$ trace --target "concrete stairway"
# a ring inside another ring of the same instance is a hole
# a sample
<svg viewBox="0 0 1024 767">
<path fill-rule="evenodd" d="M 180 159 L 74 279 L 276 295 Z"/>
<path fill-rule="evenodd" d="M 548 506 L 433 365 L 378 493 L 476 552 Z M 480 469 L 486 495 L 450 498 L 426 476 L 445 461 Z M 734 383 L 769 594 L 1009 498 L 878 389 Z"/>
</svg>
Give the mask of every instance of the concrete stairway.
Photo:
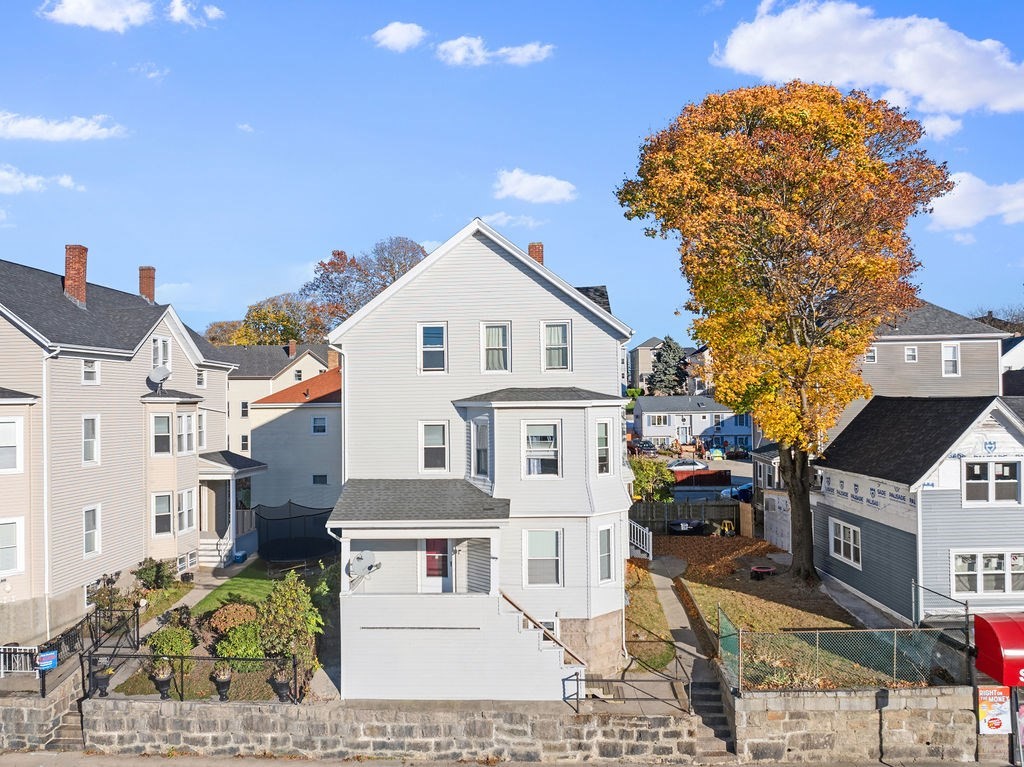
<svg viewBox="0 0 1024 767">
<path fill-rule="evenodd" d="M 694 681 L 691 687 L 691 702 L 695 716 L 700 718 L 700 723 L 696 728 L 697 736 L 697 745 L 696 762 L 700 764 L 736 763 L 735 746 L 732 730 L 725 714 L 721 696 L 721 690 L 717 681 Z"/>
<path fill-rule="evenodd" d="M 47 751 L 83 751 L 85 747 L 82 728 L 82 717 L 77 705 L 74 709 L 64 714 L 60 723 L 56 729 L 53 738 L 44 746 Z"/>
</svg>

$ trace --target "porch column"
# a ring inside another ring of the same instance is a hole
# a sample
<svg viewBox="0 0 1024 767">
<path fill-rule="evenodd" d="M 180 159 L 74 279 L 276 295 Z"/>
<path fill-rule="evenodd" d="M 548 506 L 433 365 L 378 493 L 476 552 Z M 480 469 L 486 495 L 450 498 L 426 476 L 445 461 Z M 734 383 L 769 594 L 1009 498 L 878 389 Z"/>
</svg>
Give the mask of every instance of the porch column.
<svg viewBox="0 0 1024 767">
<path fill-rule="evenodd" d="M 236 496 L 236 480 L 233 476 L 229 481 L 228 518 L 228 534 L 231 540 L 231 561 L 233 562 L 236 551 L 235 520 Z"/>
<path fill-rule="evenodd" d="M 499 579 L 500 532 L 495 532 L 488 536 L 490 560 L 490 585 L 489 594 L 493 596 L 498 596 L 500 588 Z"/>
<path fill-rule="evenodd" d="M 340 565 L 340 583 L 339 590 L 340 594 L 347 594 L 350 590 L 350 579 L 348 571 L 348 566 L 351 559 L 351 539 L 348 537 L 343 537 L 339 540 L 341 545 L 339 559 Z"/>
</svg>

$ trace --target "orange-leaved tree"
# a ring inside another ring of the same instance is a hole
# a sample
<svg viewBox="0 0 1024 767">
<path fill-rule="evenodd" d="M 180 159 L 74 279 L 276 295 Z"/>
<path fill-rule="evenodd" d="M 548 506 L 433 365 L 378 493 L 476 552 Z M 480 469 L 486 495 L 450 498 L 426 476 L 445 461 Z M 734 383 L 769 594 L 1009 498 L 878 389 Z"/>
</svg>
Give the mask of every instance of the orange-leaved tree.
<svg viewBox="0 0 1024 767">
<path fill-rule="evenodd" d="M 927 210 L 931 200 L 952 188 L 947 171 L 917 147 L 923 129 L 899 109 L 859 92 L 843 93 L 832 87 L 794 81 L 782 86 L 759 86 L 710 95 L 698 104 L 688 105 L 670 126 L 646 140 L 641 149 L 637 178 L 626 180 L 616 192 L 628 218 L 648 219 L 648 236 L 680 236 L 681 271 L 691 290 L 687 308 L 695 313 L 693 336 L 710 345 L 716 399 L 740 412 L 752 412 L 766 437 L 779 444 L 780 474 L 787 487 L 792 517 L 793 575 L 815 581 L 810 507 L 811 459 L 844 409 L 857 398 L 871 396 L 857 365 L 878 326 L 916 305 L 916 286 L 909 280 L 919 265 L 905 231 L 908 218 Z"/>
</svg>

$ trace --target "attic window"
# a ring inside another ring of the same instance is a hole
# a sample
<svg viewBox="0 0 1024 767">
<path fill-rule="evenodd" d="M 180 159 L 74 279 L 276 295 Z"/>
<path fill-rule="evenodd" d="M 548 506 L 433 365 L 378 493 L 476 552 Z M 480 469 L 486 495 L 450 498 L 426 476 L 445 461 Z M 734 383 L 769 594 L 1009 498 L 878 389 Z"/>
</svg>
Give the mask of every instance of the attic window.
<svg viewBox="0 0 1024 767">
<path fill-rule="evenodd" d="M 301 382 L 303 377 L 302 369 L 298 369 L 294 371 L 294 380 L 297 382 Z"/>
</svg>

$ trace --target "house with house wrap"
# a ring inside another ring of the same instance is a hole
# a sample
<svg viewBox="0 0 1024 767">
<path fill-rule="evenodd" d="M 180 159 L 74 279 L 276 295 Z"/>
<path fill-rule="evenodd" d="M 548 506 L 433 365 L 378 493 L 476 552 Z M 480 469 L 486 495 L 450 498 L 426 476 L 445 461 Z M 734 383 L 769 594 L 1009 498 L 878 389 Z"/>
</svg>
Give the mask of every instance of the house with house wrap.
<svg viewBox="0 0 1024 767">
<path fill-rule="evenodd" d="M 631 330 L 611 314 L 606 292 L 573 288 L 545 265 L 542 246 L 534 242 L 526 253 L 477 218 L 332 332 L 328 341 L 341 354 L 343 485 L 327 527 L 341 543 L 343 570 L 340 595 L 341 693 L 347 698 L 560 700 L 577 673 L 617 671 L 624 661 L 624 566 L 629 550 L 630 475 L 625 459 L 621 361 Z"/>
</svg>

